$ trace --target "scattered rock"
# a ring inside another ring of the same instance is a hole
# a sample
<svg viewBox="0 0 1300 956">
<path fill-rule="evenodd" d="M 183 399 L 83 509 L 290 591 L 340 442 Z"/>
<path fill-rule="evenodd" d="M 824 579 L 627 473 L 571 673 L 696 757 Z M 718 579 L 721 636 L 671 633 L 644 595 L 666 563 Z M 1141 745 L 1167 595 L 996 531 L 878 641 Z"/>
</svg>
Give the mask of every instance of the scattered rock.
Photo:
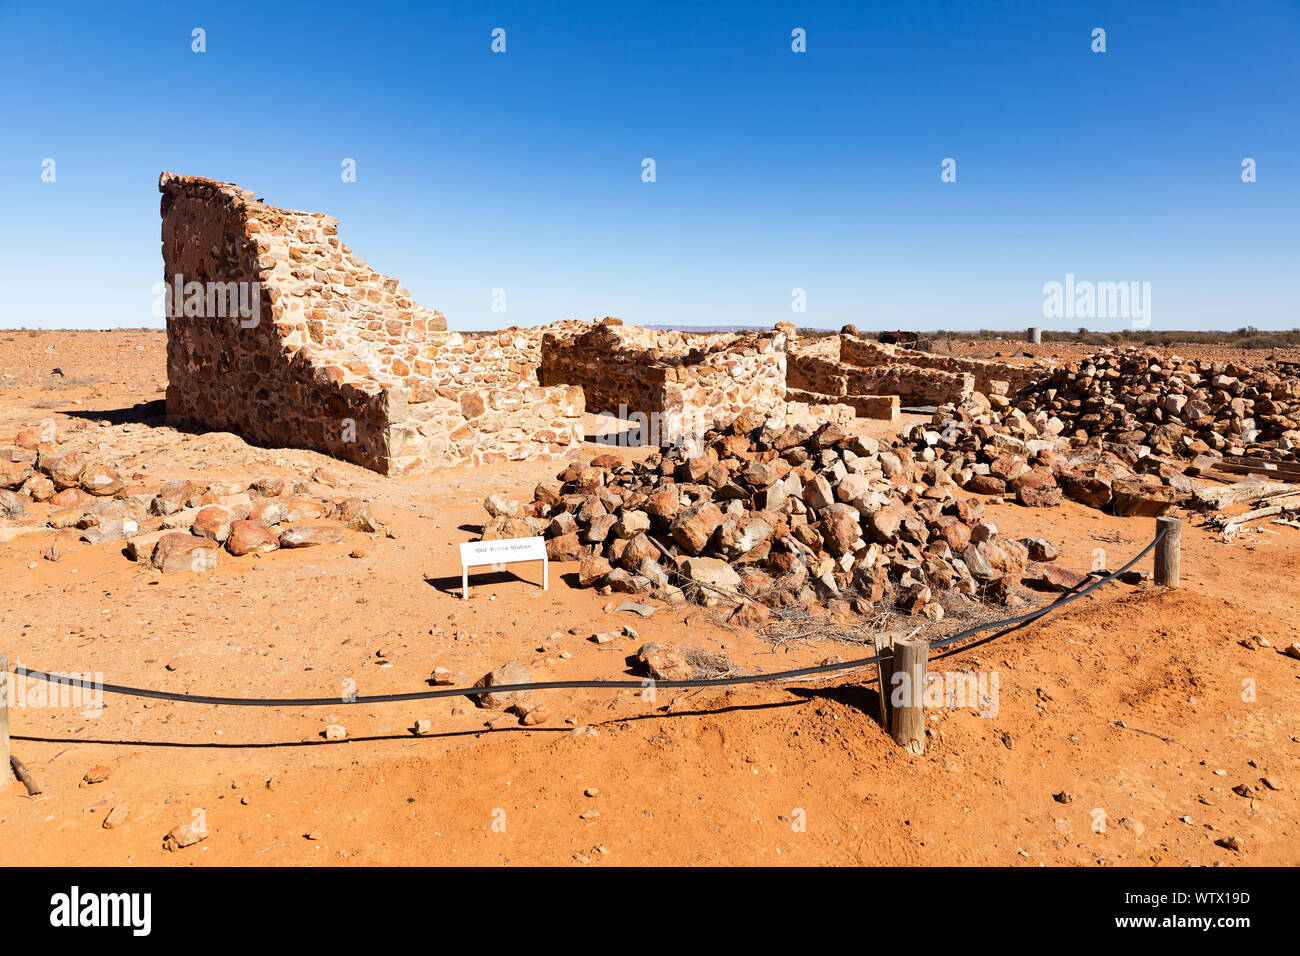
<svg viewBox="0 0 1300 956">
<path fill-rule="evenodd" d="M 119 541 L 136 534 L 139 529 L 137 523 L 131 519 L 119 518 L 103 519 L 97 524 L 85 530 L 81 536 L 81 540 L 92 545 Z"/>
<path fill-rule="evenodd" d="M 683 564 L 683 572 L 686 578 L 693 583 L 700 586 L 699 602 L 707 606 L 721 604 L 734 604 L 740 599 L 735 596 L 740 589 L 741 581 L 739 574 L 725 561 L 718 558 L 694 557 L 686 560 Z"/>
<path fill-rule="evenodd" d="M 502 517 L 521 518 L 524 514 L 524 505 L 519 501 L 500 494 L 491 494 L 484 500 L 483 505 L 491 517 Z"/>
<path fill-rule="evenodd" d="M 625 612 L 629 612 L 637 614 L 642 617 L 647 618 L 651 616 L 659 609 L 655 606 L 639 603 L 624 601 L 614 608 L 614 613 Z"/>
<path fill-rule="evenodd" d="M 83 490 L 92 495 L 99 496 L 111 496 L 125 488 L 125 483 L 114 469 L 106 465 L 94 465 L 85 469 L 80 476 L 80 484 Z"/>
<path fill-rule="evenodd" d="M 1087 576 L 1056 565 L 1048 564 L 1042 566 L 1042 574 L 1041 581 L 1047 590 L 1057 592 L 1069 591 L 1084 586 L 1089 580 Z"/>
<path fill-rule="evenodd" d="M 276 497 L 283 493 L 285 486 L 285 479 L 275 476 L 263 476 L 256 479 L 250 487 L 263 497 Z"/>
<path fill-rule="evenodd" d="M 543 704 L 531 704 L 527 706 L 515 705 L 511 708 L 520 714 L 522 724 L 529 726 L 535 726 L 545 723 L 550 720 L 551 714 L 549 708 Z"/>
<path fill-rule="evenodd" d="M 366 500 L 358 498 L 348 498 L 340 505 L 337 517 L 348 529 L 364 533 L 374 533 L 380 531 L 382 526 L 373 514 L 371 503 Z"/>
<path fill-rule="evenodd" d="M 671 680 L 690 680 L 694 673 L 694 667 L 687 660 L 684 654 L 674 646 L 652 642 L 642 645 L 636 655 L 638 662 L 642 664 L 649 676 L 656 680 L 666 681 Z"/>
<path fill-rule="evenodd" d="M 216 541 L 186 533 L 169 533 L 161 536 L 156 543 L 150 559 L 151 565 L 164 573 L 171 573 L 183 571 L 208 571 L 216 568 L 220 546 Z"/>
<path fill-rule="evenodd" d="M 279 537 L 279 547 L 291 549 L 343 543 L 343 530 L 336 525 L 314 524 L 297 524 L 282 532 Z"/>
<path fill-rule="evenodd" d="M 199 829 L 195 824 L 182 824 L 173 828 L 164 838 L 164 849 L 173 852 L 194 845 L 208 838 L 209 834 L 206 828 Z"/>
<path fill-rule="evenodd" d="M 226 548 L 232 555 L 241 556 L 252 553 L 264 553 L 276 550 L 280 547 L 278 537 L 268 527 L 254 520 L 242 519 L 234 521 L 230 524 L 225 542 Z"/>
<path fill-rule="evenodd" d="M 771 615 L 771 610 L 766 606 L 755 601 L 745 601 L 740 604 L 728 619 L 730 623 L 742 628 L 761 629 L 766 625 Z"/>
<path fill-rule="evenodd" d="M 1055 545 L 1040 537 L 1029 537 L 1020 539 L 1027 549 L 1031 560 L 1038 562 L 1048 562 L 1055 561 L 1058 556 L 1058 550 Z"/>
<path fill-rule="evenodd" d="M 22 517 L 26 512 L 29 499 L 24 495 L 8 490 L 0 490 L 0 519 L 12 519 Z"/>
<path fill-rule="evenodd" d="M 104 818 L 102 825 L 103 829 L 114 829 L 125 823 L 129 815 L 130 807 L 126 802 L 122 802 L 115 805 Z"/>
<path fill-rule="evenodd" d="M 1121 826 L 1132 833 L 1136 837 L 1140 837 L 1144 835 L 1145 831 L 1145 826 L 1137 819 L 1128 817 L 1124 817 L 1119 821 Z"/>
<path fill-rule="evenodd" d="M 529 670 L 518 661 L 512 659 L 486 674 L 475 683 L 475 687 L 489 688 L 506 685 L 526 684 L 534 682 Z M 525 691 L 488 691 L 477 696 L 478 705 L 487 709 L 499 710 L 516 705 L 531 705 L 529 694 Z"/>
</svg>

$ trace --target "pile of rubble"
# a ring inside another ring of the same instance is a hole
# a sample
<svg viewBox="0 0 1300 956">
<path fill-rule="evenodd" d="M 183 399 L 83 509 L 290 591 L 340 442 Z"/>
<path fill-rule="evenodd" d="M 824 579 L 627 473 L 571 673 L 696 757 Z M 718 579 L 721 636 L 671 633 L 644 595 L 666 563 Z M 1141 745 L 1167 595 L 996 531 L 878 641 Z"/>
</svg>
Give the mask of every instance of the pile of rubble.
<svg viewBox="0 0 1300 956">
<path fill-rule="evenodd" d="M 165 573 L 215 568 L 220 550 L 234 556 L 343 542 L 343 528 L 369 533 L 382 530 L 367 501 L 356 497 L 333 499 L 312 492 L 332 482 L 332 476 L 318 473 L 316 483 L 298 482 L 289 489 L 280 477 L 263 477 L 248 481 L 179 480 L 129 483 L 110 465 L 91 462 L 83 452 L 40 443 L 34 434 L 22 433 L 0 455 L 0 543 L 26 534 L 77 529 L 81 540 L 92 545 L 121 542 L 131 559 L 148 563 Z M 44 554 L 51 560 L 59 560 L 57 540 Z"/>
<path fill-rule="evenodd" d="M 1043 539 L 1008 540 L 982 519 L 983 503 L 951 494 L 952 484 L 929 479 L 935 465 L 913 455 L 910 448 L 883 449 L 871 438 L 850 436 L 839 424 L 827 423 L 814 430 L 745 412 L 725 429 L 706 434 L 702 453 L 691 457 L 681 448 L 664 449 L 633 465 L 608 455 L 567 467 L 554 482 L 539 483 L 529 505 L 494 494 L 483 503 L 490 516 L 482 534 L 486 540 L 543 534 L 552 560 L 577 560 L 580 586 L 732 608 L 742 624 L 762 623 L 774 608 L 843 601 L 859 614 L 894 608 L 938 620 L 959 595 L 1018 605 L 1021 580 L 1040 582 L 1048 589 L 1062 590 L 1080 583 L 1081 577 L 1051 564 L 1056 549 Z"/>
<path fill-rule="evenodd" d="M 1101 352 L 1081 361 L 1069 363 L 1022 389 L 1016 396 L 1016 407 L 1028 413 L 1044 411 L 1064 422 L 1067 436 L 1081 443 L 1099 440 L 1114 446 L 1120 456 L 1133 461 L 1143 456 L 1142 447 L 1157 455 L 1191 459 L 1208 453 L 1231 455 L 1257 454 L 1281 460 L 1300 461 L 1300 368 L 1293 363 L 1258 370 L 1241 364 L 1185 360 L 1148 349 L 1132 349 L 1119 352 Z"/>
<path fill-rule="evenodd" d="M 985 495 L 1012 496 L 1023 506 L 1052 507 L 1067 498 L 1123 516 L 1157 515 L 1197 501 L 1201 486 L 1186 474 L 1208 470 L 1225 455 L 1267 455 L 1279 461 L 1294 457 L 1300 441 L 1295 415 L 1300 414 L 1300 378 L 1228 363 L 1188 362 L 1149 350 L 1133 350 L 1102 353 L 1066 366 L 1018 392 L 1011 407 L 1002 409 L 970 403 L 939 406 L 928 426 L 915 426 L 902 435 L 902 444 L 930 466 L 925 476 L 939 487 L 952 485 Z"/>
<path fill-rule="evenodd" d="M 1028 416 L 1016 408 L 1005 414 L 974 404 L 939 406 L 928 425 L 914 425 L 901 436 L 901 446 L 910 449 L 918 460 L 928 465 L 922 477 L 936 488 L 960 488 L 983 495 L 1011 497 L 1027 507 L 1058 507 L 1066 497 L 1097 508 L 1116 507 L 1117 514 L 1160 514 L 1175 501 L 1159 475 L 1141 475 L 1116 454 L 1092 446 L 1072 451 L 1069 442 L 1059 436 L 1064 423 L 1041 412 Z M 1155 465 L 1157 459 L 1143 459 Z"/>
</svg>

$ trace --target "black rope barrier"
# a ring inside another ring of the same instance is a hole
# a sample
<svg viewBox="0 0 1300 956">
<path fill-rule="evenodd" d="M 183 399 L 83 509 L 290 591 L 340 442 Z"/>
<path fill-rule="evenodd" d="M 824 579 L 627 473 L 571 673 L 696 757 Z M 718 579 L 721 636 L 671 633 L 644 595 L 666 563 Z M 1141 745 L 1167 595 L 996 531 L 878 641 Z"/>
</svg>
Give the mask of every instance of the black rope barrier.
<svg viewBox="0 0 1300 956">
<path fill-rule="evenodd" d="M 496 685 L 490 687 L 450 688 L 395 694 L 317 698 L 247 698 L 189 695 L 120 685 L 77 680 L 19 666 L 12 667 L 14 675 L 96 691 L 178 702 L 214 705 L 274 707 L 335 706 L 342 704 L 371 704 L 455 697 L 475 697 L 487 693 L 505 693 L 571 689 L 587 689 L 700 688 L 773 682 L 859 668 L 881 662 L 886 655 L 878 654 L 865 658 L 756 675 L 688 680 L 578 680 Z M 1063 595 L 1055 601 L 1021 615 L 973 626 L 929 645 L 932 651 L 987 631 L 1011 627 L 1034 620 L 1063 607 L 1119 577 L 1152 551 L 1167 533 L 1162 528 L 1146 547 L 1120 569 L 1097 579 L 1087 586 Z"/>
</svg>

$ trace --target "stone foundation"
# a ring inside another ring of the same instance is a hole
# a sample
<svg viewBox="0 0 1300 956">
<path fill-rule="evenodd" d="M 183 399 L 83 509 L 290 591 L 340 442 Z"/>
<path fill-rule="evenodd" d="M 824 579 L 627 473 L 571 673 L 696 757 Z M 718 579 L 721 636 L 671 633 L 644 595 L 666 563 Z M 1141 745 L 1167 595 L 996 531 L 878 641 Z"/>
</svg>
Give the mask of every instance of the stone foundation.
<svg viewBox="0 0 1300 956">
<path fill-rule="evenodd" d="M 803 403 L 811 405 L 828 405 L 837 404 L 849 408 L 853 413 L 850 419 L 858 417 L 890 421 L 897 421 L 901 413 L 901 404 L 898 395 L 844 395 L 834 396 L 787 387 L 786 397 L 788 404 Z"/>
</svg>

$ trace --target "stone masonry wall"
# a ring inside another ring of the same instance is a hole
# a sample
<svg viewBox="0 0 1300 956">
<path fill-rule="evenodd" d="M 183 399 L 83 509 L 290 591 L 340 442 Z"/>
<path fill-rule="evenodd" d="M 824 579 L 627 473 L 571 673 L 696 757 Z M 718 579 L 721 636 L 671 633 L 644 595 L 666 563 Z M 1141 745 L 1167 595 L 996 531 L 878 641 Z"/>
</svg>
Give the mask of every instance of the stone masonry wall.
<svg viewBox="0 0 1300 956">
<path fill-rule="evenodd" d="M 448 333 L 443 315 L 419 306 L 397 280 L 377 273 L 337 238 L 337 221 L 321 214 L 283 210 L 258 201 L 253 193 L 229 183 L 163 173 L 160 179 L 164 281 L 169 285 L 232 283 L 256 289 L 257 315 L 222 316 L 211 308 L 183 309 L 174 301 L 168 315 L 168 415 L 231 431 L 266 445 L 312 448 L 384 473 L 426 470 L 457 463 L 511 459 L 575 457 L 582 441 L 580 389 L 540 387 L 535 374 L 538 336 L 509 331 L 481 338 Z"/>
<path fill-rule="evenodd" d="M 840 338 L 840 360 L 847 364 L 864 367 L 889 364 L 900 364 L 952 373 L 969 374 L 974 378 L 974 389 L 986 394 L 1005 394 L 1008 390 L 1013 393 L 1033 381 L 1041 374 L 1041 370 L 1033 367 L 979 359 L 939 355 L 882 343 L 856 335 L 842 334 Z M 994 384 L 1001 382 L 1007 385 Z"/>
<path fill-rule="evenodd" d="M 676 424 L 678 431 L 701 419 L 710 427 L 730 424 L 743 410 L 765 415 L 785 414 L 786 340 L 784 333 L 743 334 L 727 345 L 717 345 L 703 355 L 698 364 L 677 365 L 676 381 L 670 380 L 667 390 L 667 411 L 678 417 Z"/>
<path fill-rule="evenodd" d="M 608 318 L 581 334 L 546 334 L 542 340 L 541 381 L 543 385 L 581 384 L 589 409 L 598 413 L 638 413 L 658 419 L 657 431 L 665 440 L 673 440 L 687 431 L 727 424 L 744 409 L 770 415 L 783 410 L 786 372 L 784 332 L 749 333 L 738 335 L 694 335 L 623 326 L 619 320 Z"/>
<path fill-rule="evenodd" d="M 847 395 L 847 380 L 842 367 L 837 358 L 830 358 L 823 355 L 801 351 L 793 351 L 787 357 L 787 388 L 835 396 Z"/>
<path fill-rule="evenodd" d="M 415 357 L 415 361 L 420 376 L 437 386 L 453 385 L 498 387 L 540 385 L 541 343 L 546 334 L 577 334 L 592 327 L 590 323 L 567 320 L 535 328 L 511 328 L 497 332 L 466 334 L 451 332 L 433 333 L 428 336 L 428 354 Z"/>
<path fill-rule="evenodd" d="M 863 415 L 864 409 L 873 405 L 868 397 L 897 396 L 904 405 L 930 405 L 965 400 L 976 388 L 976 377 L 970 373 L 912 364 L 913 355 L 931 359 L 928 354 L 906 350 L 895 350 L 846 335 L 835 338 L 824 338 L 792 350 L 788 359 L 787 385 L 797 399 L 809 393 L 831 396 L 853 406 Z"/>
<path fill-rule="evenodd" d="M 811 395 L 820 395 L 853 407 L 859 416 L 894 419 L 899 403 L 910 405 L 929 405 L 961 400 L 969 396 L 974 388 L 974 376 L 897 363 L 882 364 L 867 368 L 841 360 L 840 348 L 844 337 L 819 339 L 806 345 L 801 344 L 789 353 L 787 371 L 787 399 L 805 400 Z M 884 401 L 892 396 L 900 401 Z"/>
<path fill-rule="evenodd" d="M 617 413 L 623 404 L 630 411 L 661 412 L 665 406 L 669 367 L 659 363 L 654 349 L 634 346 L 616 327 L 600 324 L 583 333 L 569 336 L 553 333 L 546 335 L 542 342 L 539 376 L 543 385 L 576 384 L 583 388 L 588 409 L 596 413 Z"/>
<path fill-rule="evenodd" d="M 974 392 L 974 378 L 970 374 L 949 372 L 900 364 L 888 364 L 867 368 L 843 367 L 848 395 L 897 395 L 903 405 L 925 406 L 964 401 Z"/>
</svg>

